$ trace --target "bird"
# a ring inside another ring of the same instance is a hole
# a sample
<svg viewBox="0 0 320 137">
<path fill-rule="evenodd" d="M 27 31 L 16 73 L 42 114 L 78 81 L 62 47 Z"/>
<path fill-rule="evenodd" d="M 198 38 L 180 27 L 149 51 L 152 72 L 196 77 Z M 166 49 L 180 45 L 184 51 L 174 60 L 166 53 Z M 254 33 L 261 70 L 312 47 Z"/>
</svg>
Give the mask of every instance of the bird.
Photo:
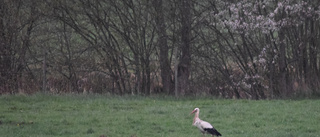
<svg viewBox="0 0 320 137">
<path fill-rule="evenodd" d="M 209 123 L 200 119 L 199 116 L 200 110 L 199 108 L 195 108 L 190 114 L 190 115 L 194 113 L 195 113 L 195 116 L 193 120 L 193 124 L 191 125 L 198 127 L 196 128 L 200 128 L 199 129 L 203 135 L 204 137 L 206 133 L 209 134 L 213 135 L 211 136 L 214 137 L 215 135 L 218 136 L 222 136 L 221 133 L 220 133 Z"/>
</svg>

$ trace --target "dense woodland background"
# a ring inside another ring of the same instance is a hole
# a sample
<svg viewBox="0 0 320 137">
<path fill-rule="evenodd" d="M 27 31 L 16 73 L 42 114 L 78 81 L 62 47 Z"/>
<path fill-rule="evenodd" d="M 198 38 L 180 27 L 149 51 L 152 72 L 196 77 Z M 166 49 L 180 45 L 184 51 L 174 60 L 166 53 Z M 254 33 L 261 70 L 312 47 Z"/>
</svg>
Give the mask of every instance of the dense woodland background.
<svg viewBox="0 0 320 137">
<path fill-rule="evenodd" d="M 257 99 L 282 98 L 301 95 L 306 96 L 320 95 L 320 8 L 320 1 L 307 0 L 236 0 L 92 0 L 0 0 L 0 93 L 5 94 L 45 92 L 58 93 L 89 93 L 146 95 L 161 94 L 177 96 L 200 95 L 211 95 L 226 98 L 244 98 Z"/>
</svg>

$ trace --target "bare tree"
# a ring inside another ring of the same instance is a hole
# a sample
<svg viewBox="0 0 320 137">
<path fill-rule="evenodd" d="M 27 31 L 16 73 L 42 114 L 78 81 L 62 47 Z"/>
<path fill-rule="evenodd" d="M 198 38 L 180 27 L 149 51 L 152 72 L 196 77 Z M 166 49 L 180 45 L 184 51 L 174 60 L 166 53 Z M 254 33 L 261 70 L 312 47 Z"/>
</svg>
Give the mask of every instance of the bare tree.
<svg viewBox="0 0 320 137">
<path fill-rule="evenodd" d="M 8 92 L 12 93 L 23 92 L 27 92 L 24 90 L 28 89 L 27 77 L 32 77 L 32 73 L 25 73 L 29 71 L 28 70 L 28 63 L 27 65 L 28 57 L 28 49 L 32 46 L 31 43 L 32 35 L 36 20 L 38 19 L 39 15 L 36 10 L 36 1 L 9 1 L 5 0 L 0 2 L 0 39 L 0 71 L 1 75 L 0 82 L 0 92 Z"/>
</svg>

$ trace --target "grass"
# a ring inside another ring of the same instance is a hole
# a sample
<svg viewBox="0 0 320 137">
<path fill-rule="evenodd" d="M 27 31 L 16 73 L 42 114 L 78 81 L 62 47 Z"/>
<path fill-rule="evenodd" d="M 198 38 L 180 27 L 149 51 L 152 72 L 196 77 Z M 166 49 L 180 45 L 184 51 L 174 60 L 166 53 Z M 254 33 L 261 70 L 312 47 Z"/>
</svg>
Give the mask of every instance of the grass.
<svg viewBox="0 0 320 137">
<path fill-rule="evenodd" d="M 200 107 L 200 118 L 209 122 L 225 137 L 315 137 L 320 136 L 320 100 L 262 100 L 258 101 L 248 100 L 236 100 L 214 99 L 207 98 L 203 99 L 179 99 L 160 97 L 162 98 L 144 97 L 126 97 L 90 95 L 66 95 L 62 96 L 37 94 L 32 96 L 14 95 L 15 96 L 6 95 L 0 96 L 0 135 L 12 137 L 98 137 L 102 135 L 110 137 L 202 137 L 200 133 L 196 127 L 192 126 L 193 115 L 189 115 L 193 108 Z"/>
</svg>

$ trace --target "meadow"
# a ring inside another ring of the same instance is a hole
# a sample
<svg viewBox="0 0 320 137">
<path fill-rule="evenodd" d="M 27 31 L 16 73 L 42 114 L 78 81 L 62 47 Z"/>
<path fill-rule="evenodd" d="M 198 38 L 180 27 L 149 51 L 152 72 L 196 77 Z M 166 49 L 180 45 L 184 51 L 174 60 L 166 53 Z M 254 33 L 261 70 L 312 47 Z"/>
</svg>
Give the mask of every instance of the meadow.
<svg viewBox="0 0 320 137">
<path fill-rule="evenodd" d="M 320 136 L 320 100 L 305 99 L 301 100 L 233 100 L 210 98 L 185 98 L 177 99 L 170 97 L 115 96 L 97 95 L 52 95 L 36 94 L 34 95 L 4 95 L 0 96 L 0 136 L 9 137 L 97 137 L 101 136 L 108 137 L 202 137 L 201 133 L 192 124 L 193 116 L 189 113 L 196 107 L 200 107 L 200 118 L 211 123 L 224 137 L 316 137 Z"/>
</svg>

